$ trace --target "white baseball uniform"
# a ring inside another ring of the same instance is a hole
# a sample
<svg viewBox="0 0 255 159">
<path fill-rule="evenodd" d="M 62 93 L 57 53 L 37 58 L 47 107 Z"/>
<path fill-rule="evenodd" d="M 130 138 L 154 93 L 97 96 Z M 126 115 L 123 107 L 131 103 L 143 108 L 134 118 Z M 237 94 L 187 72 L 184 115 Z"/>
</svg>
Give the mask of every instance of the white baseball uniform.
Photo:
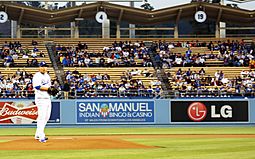
<svg viewBox="0 0 255 159">
<path fill-rule="evenodd" d="M 38 136 L 40 140 L 45 138 L 45 135 L 44 130 L 48 120 L 49 120 L 51 112 L 51 101 L 50 96 L 47 91 L 42 91 L 41 92 L 40 87 L 50 87 L 51 85 L 51 81 L 50 77 L 47 73 L 43 74 L 39 72 L 38 72 L 34 75 L 33 80 L 33 86 L 35 90 L 35 104 L 36 104 L 38 109 L 37 128 L 35 136 Z"/>
</svg>

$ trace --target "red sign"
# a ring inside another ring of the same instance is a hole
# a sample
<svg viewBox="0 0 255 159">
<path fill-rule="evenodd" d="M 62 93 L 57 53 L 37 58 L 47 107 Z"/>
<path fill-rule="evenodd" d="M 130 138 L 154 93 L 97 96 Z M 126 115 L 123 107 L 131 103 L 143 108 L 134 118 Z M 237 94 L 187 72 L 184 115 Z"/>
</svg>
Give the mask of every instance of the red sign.
<svg viewBox="0 0 255 159">
<path fill-rule="evenodd" d="M 34 121 L 36 121 L 38 114 L 37 107 L 33 103 L 29 104 L 20 103 L 8 102 L 0 102 L 0 123 L 5 123 L 24 124 L 30 124 Z"/>
<path fill-rule="evenodd" d="M 202 103 L 198 102 L 195 102 L 189 105 L 191 106 L 188 107 L 188 111 L 187 112 L 190 119 L 194 121 L 199 121 L 197 122 L 204 120 L 206 116 L 207 112 L 207 110 L 206 106 Z"/>
</svg>

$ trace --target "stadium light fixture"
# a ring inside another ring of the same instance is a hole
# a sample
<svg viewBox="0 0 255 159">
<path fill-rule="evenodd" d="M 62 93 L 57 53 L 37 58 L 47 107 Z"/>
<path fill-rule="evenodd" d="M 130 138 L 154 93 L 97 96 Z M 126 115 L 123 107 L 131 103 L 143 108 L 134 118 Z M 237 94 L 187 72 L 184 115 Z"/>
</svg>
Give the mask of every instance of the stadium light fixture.
<svg viewBox="0 0 255 159">
<path fill-rule="evenodd" d="M 85 19 L 83 18 L 75 18 L 75 21 L 83 21 Z"/>
</svg>

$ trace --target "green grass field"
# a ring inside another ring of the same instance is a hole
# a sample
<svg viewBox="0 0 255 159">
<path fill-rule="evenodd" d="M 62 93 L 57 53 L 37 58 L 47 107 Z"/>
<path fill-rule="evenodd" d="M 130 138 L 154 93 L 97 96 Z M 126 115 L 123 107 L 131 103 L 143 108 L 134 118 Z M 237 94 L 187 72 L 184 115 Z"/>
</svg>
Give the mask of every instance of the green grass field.
<svg viewBox="0 0 255 159">
<path fill-rule="evenodd" d="M 0 150 L 0 159 L 60 159 L 64 158 L 65 159 L 194 159 L 255 159 L 255 138 L 245 138 L 241 137 L 235 138 L 202 138 L 195 135 L 190 138 L 167 138 L 163 137 L 161 138 L 123 138 L 125 140 L 145 145 L 155 146 L 157 148 L 149 149 L 109 149 L 87 150 L 67 150 L 63 151 L 59 150 L 21 151 L 6 151 Z M 189 128 L 46 128 L 46 134 L 49 136 L 60 136 L 95 135 L 113 135 L 120 134 L 124 136 L 124 134 L 241 134 L 255 134 L 255 128 L 251 127 L 216 127 L 218 128 L 210 127 L 191 127 Z M 0 128 L 0 136 L 21 135 L 29 136 L 33 137 L 35 129 L 33 128 Z M 0 144 L 6 141 L 0 140 Z"/>
</svg>

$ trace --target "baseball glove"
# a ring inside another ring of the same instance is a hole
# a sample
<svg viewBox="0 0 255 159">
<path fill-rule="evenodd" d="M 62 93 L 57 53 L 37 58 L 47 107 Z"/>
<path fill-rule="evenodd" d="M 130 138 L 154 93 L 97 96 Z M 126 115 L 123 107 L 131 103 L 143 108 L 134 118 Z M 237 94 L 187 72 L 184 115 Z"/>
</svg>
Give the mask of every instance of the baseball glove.
<svg viewBox="0 0 255 159">
<path fill-rule="evenodd" d="M 59 90 L 52 86 L 50 87 L 49 87 L 47 92 L 51 95 L 54 96 L 58 94 Z"/>
</svg>

